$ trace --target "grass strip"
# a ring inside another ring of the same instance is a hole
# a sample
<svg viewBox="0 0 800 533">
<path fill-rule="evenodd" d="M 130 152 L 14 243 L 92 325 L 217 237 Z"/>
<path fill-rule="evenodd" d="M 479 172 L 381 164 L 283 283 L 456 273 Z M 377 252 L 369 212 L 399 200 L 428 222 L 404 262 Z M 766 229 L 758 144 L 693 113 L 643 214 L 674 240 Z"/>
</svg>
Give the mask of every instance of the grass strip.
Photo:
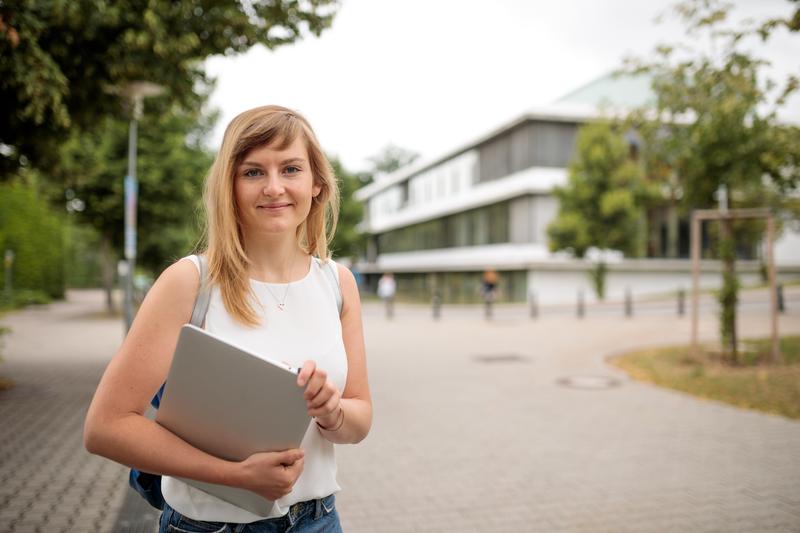
<svg viewBox="0 0 800 533">
<path fill-rule="evenodd" d="M 720 351 L 718 347 L 708 344 L 702 346 L 702 352 L 699 357 L 689 357 L 689 346 L 675 346 L 630 352 L 610 359 L 610 363 L 624 370 L 634 379 L 685 392 L 700 397 L 721 401 L 740 407 L 781 415 L 800 420 L 800 336 L 788 336 L 780 339 L 782 362 L 777 365 L 769 362 L 769 338 L 743 340 L 738 364 L 731 364 Z"/>
</svg>

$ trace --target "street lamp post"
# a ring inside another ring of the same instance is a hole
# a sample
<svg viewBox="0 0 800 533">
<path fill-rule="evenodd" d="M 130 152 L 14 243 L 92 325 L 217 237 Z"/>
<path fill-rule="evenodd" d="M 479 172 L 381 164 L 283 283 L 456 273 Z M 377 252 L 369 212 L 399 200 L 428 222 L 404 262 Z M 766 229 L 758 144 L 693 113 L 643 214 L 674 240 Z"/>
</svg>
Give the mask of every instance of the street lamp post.
<svg viewBox="0 0 800 533">
<path fill-rule="evenodd" d="M 144 98 L 161 94 L 165 90 L 160 86 L 149 82 L 137 81 L 128 84 L 121 92 L 130 102 L 132 109 L 132 115 L 129 127 L 128 170 L 124 180 L 124 254 L 126 262 L 125 291 L 124 309 L 126 332 L 130 329 L 133 319 L 133 283 L 136 260 L 137 230 L 136 213 L 137 209 L 138 185 L 136 173 L 137 139 L 138 122 L 142 115 Z"/>
</svg>

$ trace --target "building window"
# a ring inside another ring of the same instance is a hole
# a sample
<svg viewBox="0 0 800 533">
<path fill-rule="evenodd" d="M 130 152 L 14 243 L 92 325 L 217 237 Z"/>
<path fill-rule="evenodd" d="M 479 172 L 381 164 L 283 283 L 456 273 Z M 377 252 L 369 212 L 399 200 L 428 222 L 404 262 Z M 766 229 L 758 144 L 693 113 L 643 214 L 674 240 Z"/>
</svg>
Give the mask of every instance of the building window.
<svg viewBox="0 0 800 533">
<path fill-rule="evenodd" d="M 510 212 L 509 201 L 471 210 L 387 232 L 377 237 L 380 253 L 396 253 L 400 252 L 505 243 L 510 242 L 509 220 Z"/>
</svg>

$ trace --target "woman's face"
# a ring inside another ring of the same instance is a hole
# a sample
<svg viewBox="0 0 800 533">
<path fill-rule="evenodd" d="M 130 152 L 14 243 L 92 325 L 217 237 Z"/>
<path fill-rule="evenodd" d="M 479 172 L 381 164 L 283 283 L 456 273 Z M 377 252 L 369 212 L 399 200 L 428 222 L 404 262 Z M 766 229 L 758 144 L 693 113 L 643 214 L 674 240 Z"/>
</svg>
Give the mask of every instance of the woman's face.
<svg viewBox="0 0 800 533">
<path fill-rule="evenodd" d="M 263 233 L 274 234 L 290 232 L 294 235 L 298 226 L 304 222 L 311 208 L 312 198 L 320 193 L 321 187 L 315 183 L 304 141 L 299 137 L 284 150 L 279 150 L 272 147 L 281 143 L 275 143 L 255 148 L 247 153 L 235 171 L 234 184 L 234 193 L 243 232 L 258 234 Z"/>
</svg>

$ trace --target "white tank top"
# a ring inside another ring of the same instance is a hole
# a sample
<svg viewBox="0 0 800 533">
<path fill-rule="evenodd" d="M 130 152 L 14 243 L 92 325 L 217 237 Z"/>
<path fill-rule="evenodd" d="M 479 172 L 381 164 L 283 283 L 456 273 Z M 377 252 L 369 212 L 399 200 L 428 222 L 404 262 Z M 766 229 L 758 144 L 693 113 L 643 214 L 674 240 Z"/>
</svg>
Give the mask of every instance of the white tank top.
<svg viewBox="0 0 800 533">
<path fill-rule="evenodd" d="M 251 351 L 280 359 L 298 368 L 308 359 L 316 360 L 317 366 L 326 371 L 331 381 L 343 392 L 346 383 L 347 362 L 335 292 L 325 268 L 317 258 L 312 258 L 308 275 L 290 285 L 283 311 L 278 308 L 276 297 L 283 299 L 286 285 L 251 280 L 251 287 L 261 306 L 255 305 L 261 320 L 260 326 L 248 327 L 234 320 L 226 311 L 218 288 L 213 287 L 204 329 Z M 300 446 L 305 452 L 304 469 L 290 493 L 277 501 L 268 515 L 259 516 L 197 489 L 177 479 L 167 476 L 162 477 L 162 492 L 168 504 L 182 514 L 194 519 L 206 521 L 245 523 L 284 515 L 294 503 L 327 496 L 340 490 L 336 477 L 337 472 L 334 445 L 323 437 L 312 420 Z M 200 270 L 196 257 L 188 257 L 195 265 Z M 338 268 L 334 268 L 336 276 L 338 282 Z"/>
</svg>

